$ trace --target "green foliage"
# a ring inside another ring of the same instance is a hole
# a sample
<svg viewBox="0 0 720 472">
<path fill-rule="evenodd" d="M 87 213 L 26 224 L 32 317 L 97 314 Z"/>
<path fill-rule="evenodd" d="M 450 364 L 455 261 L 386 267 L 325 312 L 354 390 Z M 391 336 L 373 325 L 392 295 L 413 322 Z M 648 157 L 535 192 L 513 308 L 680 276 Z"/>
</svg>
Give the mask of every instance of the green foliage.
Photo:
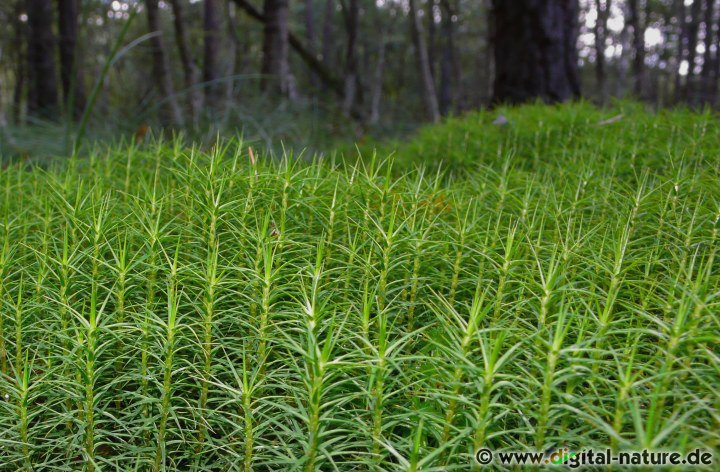
<svg viewBox="0 0 720 472">
<path fill-rule="evenodd" d="M 614 165 L 619 173 L 628 174 L 638 173 L 642 168 L 649 167 L 655 172 L 671 172 L 671 166 L 681 160 L 688 164 L 694 163 L 706 156 L 714 159 L 717 152 L 720 133 L 717 114 L 709 112 L 698 114 L 685 109 L 665 110 L 654 113 L 647 112 L 640 103 L 617 102 L 612 108 L 602 109 L 587 103 L 562 104 L 551 107 L 541 104 L 474 112 L 458 117 L 449 118 L 441 125 L 422 128 L 411 142 L 399 142 L 378 145 L 385 151 L 396 150 L 397 164 L 412 164 L 442 162 L 445 168 L 462 171 L 484 165 L 496 165 L 508 156 L 512 156 L 513 167 L 525 170 L 540 171 L 548 169 L 562 172 L 582 166 Z M 492 123 L 501 115 L 507 119 L 507 124 L 501 125 Z"/>
<path fill-rule="evenodd" d="M 477 448 L 512 449 L 565 446 L 670 449 L 717 448 L 720 369 L 718 361 L 720 273 L 717 269 L 720 198 L 717 126 L 709 117 L 674 112 L 667 120 L 633 112 L 614 124 L 595 126 L 607 114 L 580 105 L 541 113 L 539 106 L 506 111 L 511 125 L 493 129 L 489 114 L 474 115 L 422 131 L 418 140 L 399 151 L 402 162 L 439 155 L 463 168 L 462 179 L 428 170 L 396 174 L 390 162 L 373 158 L 356 166 L 263 157 L 250 159 L 242 143 L 217 144 L 209 153 L 174 142 L 102 150 L 49 171 L 12 164 L 0 177 L 0 463 L 10 468 L 232 470 L 467 469 Z"/>
</svg>

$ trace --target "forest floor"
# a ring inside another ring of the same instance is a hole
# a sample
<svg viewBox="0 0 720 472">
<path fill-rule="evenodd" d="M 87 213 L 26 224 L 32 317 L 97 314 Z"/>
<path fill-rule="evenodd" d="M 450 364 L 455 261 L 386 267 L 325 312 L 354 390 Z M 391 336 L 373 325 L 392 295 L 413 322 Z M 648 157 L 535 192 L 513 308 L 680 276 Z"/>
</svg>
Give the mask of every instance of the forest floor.
<svg viewBox="0 0 720 472">
<path fill-rule="evenodd" d="M 720 274 L 718 259 L 720 220 L 720 125 L 716 116 L 679 111 L 648 114 L 630 105 L 602 111 L 583 104 L 549 108 L 533 106 L 472 114 L 421 130 L 410 142 L 360 144 L 361 160 L 277 158 L 232 139 L 205 152 L 174 141 L 104 149 L 49 170 L 12 164 L 1 173 L 0 282 L 0 463 L 16 468 L 101 468 L 245 470 L 468 469 L 478 449 L 527 450 L 610 448 L 717 452 L 720 441 Z"/>
</svg>

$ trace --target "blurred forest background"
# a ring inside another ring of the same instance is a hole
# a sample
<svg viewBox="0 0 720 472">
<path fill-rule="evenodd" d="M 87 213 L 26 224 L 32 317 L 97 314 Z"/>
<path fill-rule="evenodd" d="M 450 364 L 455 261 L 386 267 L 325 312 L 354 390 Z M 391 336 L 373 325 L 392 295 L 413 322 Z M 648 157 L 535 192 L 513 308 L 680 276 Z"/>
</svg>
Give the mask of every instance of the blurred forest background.
<svg viewBox="0 0 720 472">
<path fill-rule="evenodd" d="M 424 123 L 502 102 L 514 103 L 537 99 L 549 102 L 581 97 L 602 105 L 620 97 L 640 100 L 653 107 L 718 106 L 720 0 L 156 0 L 2 0 L 0 10 L 0 153 L 38 151 L 58 155 L 76 149 L 84 139 L 140 139 L 149 131 L 180 131 L 195 140 L 211 139 L 219 132 L 239 132 L 270 144 L 282 141 L 318 148 L 339 139 L 402 135 Z"/>
</svg>

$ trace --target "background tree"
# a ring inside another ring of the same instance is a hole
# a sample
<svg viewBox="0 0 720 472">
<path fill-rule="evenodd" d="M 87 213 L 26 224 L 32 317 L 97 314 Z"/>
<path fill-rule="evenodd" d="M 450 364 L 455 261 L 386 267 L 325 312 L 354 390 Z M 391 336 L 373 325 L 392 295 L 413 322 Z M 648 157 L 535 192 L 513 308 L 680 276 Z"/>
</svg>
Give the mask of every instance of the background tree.
<svg viewBox="0 0 720 472">
<path fill-rule="evenodd" d="M 33 115 L 45 118 L 55 117 L 58 106 L 58 95 L 56 75 L 55 49 L 55 38 L 52 27 L 54 14 L 53 13 L 52 0 L 27 0 L 26 6 L 28 27 L 28 69 L 30 81 L 30 87 L 28 93 L 28 112 Z"/>
<path fill-rule="evenodd" d="M 145 4 L 147 12 L 148 27 L 152 35 L 152 62 L 154 74 L 156 78 L 158 87 L 162 95 L 162 101 L 166 102 L 170 112 L 170 116 L 173 124 L 179 126 L 183 126 L 183 117 L 175 93 L 169 61 L 168 55 L 163 41 L 159 15 L 158 0 L 146 0 Z"/>
<path fill-rule="evenodd" d="M 58 0 L 58 21 L 59 43 L 60 73 L 64 103 L 72 107 L 71 113 L 73 117 L 78 118 L 85 106 L 84 85 L 81 63 L 78 59 L 78 30 L 79 12 L 77 0 Z"/>
<path fill-rule="evenodd" d="M 494 102 L 517 103 L 538 98 L 549 103 L 580 97 L 580 88 L 576 46 L 577 36 L 577 3 L 572 0 L 519 0 L 511 2 L 494 0 L 493 8 L 496 71 L 494 93 Z"/>
<path fill-rule="evenodd" d="M 261 90 L 276 91 L 285 96 L 294 97 L 295 93 L 294 87 L 291 81 L 289 61 L 288 13 L 288 0 L 264 0 L 264 29 L 263 54 L 261 72 L 263 76 L 261 83 Z"/>
<path fill-rule="evenodd" d="M 204 10 L 203 32 L 204 36 L 203 73 L 203 79 L 205 83 L 205 96 L 208 107 L 212 109 L 217 108 L 221 93 L 221 87 L 219 81 L 220 77 L 220 73 L 218 69 L 218 55 L 220 48 L 220 40 L 221 32 L 219 16 L 219 0 L 203 0 Z"/>
</svg>

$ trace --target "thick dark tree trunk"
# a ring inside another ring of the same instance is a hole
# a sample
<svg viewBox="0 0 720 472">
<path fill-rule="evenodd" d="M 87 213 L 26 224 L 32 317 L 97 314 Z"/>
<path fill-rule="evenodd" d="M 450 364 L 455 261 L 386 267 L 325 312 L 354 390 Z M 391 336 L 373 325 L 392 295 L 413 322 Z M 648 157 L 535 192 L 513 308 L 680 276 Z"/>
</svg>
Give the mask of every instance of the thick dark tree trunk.
<svg viewBox="0 0 720 472">
<path fill-rule="evenodd" d="M 359 0 L 350 0 L 346 14 L 347 32 L 348 39 L 346 53 L 345 90 L 344 95 L 345 95 L 342 108 L 345 115 L 349 116 L 355 102 L 358 82 L 357 78 L 358 68 L 357 50 L 358 34 L 359 12 Z"/>
<path fill-rule="evenodd" d="M 77 118 L 81 115 L 85 105 L 84 88 L 80 63 L 77 52 L 78 21 L 79 15 L 78 0 L 58 0 L 59 51 L 60 63 L 60 74 L 64 101 L 66 105 L 72 104 L 72 117 Z"/>
<path fill-rule="evenodd" d="M 217 108 L 221 93 L 221 88 L 219 83 L 218 62 L 218 55 L 220 39 L 219 0 L 204 0 L 203 32 L 204 36 L 203 76 L 206 104 L 212 109 Z"/>
<path fill-rule="evenodd" d="M 174 26 L 176 43 L 183 69 L 184 80 L 187 91 L 193 124 L 197 125 L 202 107 L 203 103 L 203 99 L 202 94 L 198 86 L 200 75 L 200 71 L 194 59 L 189 46 L 189 41 L 185 25 L 182 0 L 170 0 L 173 10 L 173 22 Z"/>
<path fill-rule="evenodd" d="M 436 122 L 440 120 L 440 113 L 434 81 L 432 75 L 427 47 L 423 33 L 422 22 L 416 7 L 416 0 L 409 0 L 411 29 L 412 38 L 417 57 L 417 61 L 423 87 L 423 95 L 428 115 L 431 121 Z"/>
<path fill-rule="evenodd" d="M 167 102 L 172 123 L 178 126 L 182 126 L 183 122 L 181 110 L 178 104 L 173 85 L 168 55 L 162 37 L 159 16 L 158 0 L 146 0 L 145 3 L 147 11 L 148 25 L 150 32 L 156 34 L 151 38 L 153 73 L 163 100 Z"/>
<path fill-rule="evenodd" d="M 56 76 L 55 51 L 55 38 L 52 31 L 53 15 L 52 0 L 27 0 L 26 5 L 28 20 L 28 70 L 30 78 L 30 86 L 28 94 L 28 112 L 32 115 L 45 118 L 57 117 L 58 99 L 58 94 Z"/>
<path fill-rule="evenodd" d="M 263 54 L 261 71 L 263 75 L 260 88 L 264 91 L 269 91 L 286 96 L 292 95 L 291 82 L 288 54 L 289 50 L 288 33 L 288 0 L 265 0 L 264 7 L 264 33 Z"/>
<path fill-rule="evenodd" d="M 640 18 L 640 9 L 639 0 L 629 0 L 628 7 L 630 16 L 628 22 L 633 31 L 632 42 L 633 40 L 633 55 L 632 64 L 634 79 L 634 94 L 641 99 L 645 94 L 646 81 L 645 74 L 645 50 L 644 35 L 645 31 Z"/>
<path fill-rule="evenodd" d="M 546 102 L 557 102 L 580 97 L 579 73 L 576 47 L 578 6 L 576 0 L 493 0 L 494 42 L 496 72 L 493 102 L 519 103 L 539 98 Z"/>
</svg>

